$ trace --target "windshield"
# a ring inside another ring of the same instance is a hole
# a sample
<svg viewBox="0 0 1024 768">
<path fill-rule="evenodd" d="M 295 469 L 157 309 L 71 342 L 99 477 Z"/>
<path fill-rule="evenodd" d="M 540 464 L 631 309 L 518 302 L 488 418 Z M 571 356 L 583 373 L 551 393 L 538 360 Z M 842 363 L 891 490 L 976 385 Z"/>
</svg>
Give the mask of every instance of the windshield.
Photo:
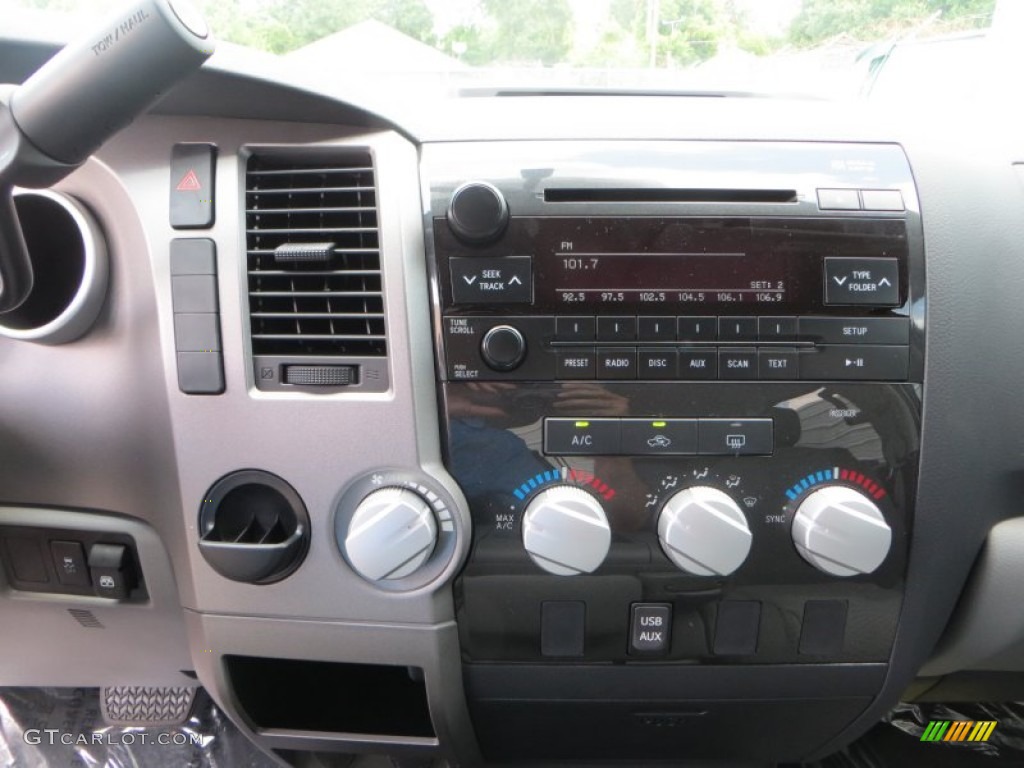
<svg viewBox="0 0 1024 768">
<path fill-rule="evenodd" d="M 902 99 L 916 93 L 968 99 L 994 60 L 991 54 L 998 28 L 1021 28 L 1021 0 L 198 0 L 219 40 L 274 54 L 281 66 L 303 77 L 336 78 L 348 72 L 410 92 L 551 91 L 567 90 L 705 92 L 800 95 L 824 98 L 864 97 Z M 20 11 L 27 19 L 59 17 L 72 24 L 120 5 L 109 0 L 0 0 L 0 10 Z"/>
</svg>

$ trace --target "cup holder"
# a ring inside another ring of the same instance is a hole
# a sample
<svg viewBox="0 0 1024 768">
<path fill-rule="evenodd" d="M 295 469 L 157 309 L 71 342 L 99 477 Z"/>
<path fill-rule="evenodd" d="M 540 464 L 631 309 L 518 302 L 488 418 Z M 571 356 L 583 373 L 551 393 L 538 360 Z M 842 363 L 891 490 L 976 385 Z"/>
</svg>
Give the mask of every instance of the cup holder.
<svg viewBox="0 0 1024 768">
<path fill-rule="evenodd" d="M 29 190 L 15 189 L 13 200 L 32 265 L 34 281 L 30 295 L 18 308 L 0 315 L 0 336 L 48 344 L 62 344 L 77 339 L 92 327 L 105 301 L 109 271 L 107 250 L 98 226 L 91 214 L 80 204 L 68 196 L 47 190 Z"/>
<path fill-rule="evenodd" d="M 308 549 L 309 517 L 302 500 L 291 486 L 277 476 L 259 470 L 246 470 L 233 473 L 217 481 L 207 493 L 200 511 L 200 551 L 210 566 L 224 577 L 235 581 L 257 584 L 271 583 L 287 577 L 300 565 Z"/>
</svg>

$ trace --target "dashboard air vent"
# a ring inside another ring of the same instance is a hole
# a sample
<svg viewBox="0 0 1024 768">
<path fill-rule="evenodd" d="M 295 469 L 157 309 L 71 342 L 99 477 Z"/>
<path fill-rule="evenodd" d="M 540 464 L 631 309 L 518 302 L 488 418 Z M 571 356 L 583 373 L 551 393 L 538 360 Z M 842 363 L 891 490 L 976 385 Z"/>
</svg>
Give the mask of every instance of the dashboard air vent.
<svg viewBox="0 0 1024 768">
<path fill-rule="evenodd" d="M 245 216 L 247 251 L 247 275 L 251 336 L 257 386 L 268 390 L 293 385 L 285 371 L 294 364 L 348 365 L 365 359 L 361 376 L 350 377 L 346 388 L 379 389 L 387 372 L 383 360 L 387 354 L 376 186 L 372 155 L 366 149 L 342 149 L 327 154 L 315 150 L 302 154 L 273 150 L 255 152 L 247 160 Z M 326 376 L 323 381 L 338 381 L 338 377 Z"/>
</svg>

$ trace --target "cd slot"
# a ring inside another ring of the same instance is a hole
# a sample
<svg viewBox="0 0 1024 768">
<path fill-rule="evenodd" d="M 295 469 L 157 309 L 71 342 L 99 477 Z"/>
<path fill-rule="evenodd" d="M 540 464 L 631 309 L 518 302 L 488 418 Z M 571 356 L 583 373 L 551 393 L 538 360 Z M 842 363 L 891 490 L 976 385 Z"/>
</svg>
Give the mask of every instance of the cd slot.
<svg viewBox="0 0 1024 768">
<path fill-rule="evenodd" d="M 743 204 L 786 203 L 796 203 L 798 199 L 796 190 L 774 189 L 657 188 L 547 188 L 544 192 L 544 201 L 550 203 L 737 203 Z"/>
</svg>

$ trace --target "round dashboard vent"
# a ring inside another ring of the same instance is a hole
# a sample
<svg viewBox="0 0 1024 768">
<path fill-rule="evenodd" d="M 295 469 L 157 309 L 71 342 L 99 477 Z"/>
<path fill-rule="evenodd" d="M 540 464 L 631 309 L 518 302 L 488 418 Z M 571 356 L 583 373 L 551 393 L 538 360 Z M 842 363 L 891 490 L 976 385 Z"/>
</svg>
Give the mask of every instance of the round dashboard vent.
<svg viewBox="0 0 1024 768">
<path fill-rule="evenodd" d="M 226 578 L 241 582 L 263 584 L 281 580 L 292 573 L 301 563 L 308 549 L 309 517 L 302 500 L 290 485 L 276 475 L 256 470 L 245 470 L 230 474 L 217 481 L 206 494 L 200 512 L 200 550 L 209 565 Z"/>
<path fill-rule="evenodd" d="M 84 206 L 66 195 L 46 190 L 19 190 L 14 191 L 14 203 L 33 269 L 34 283 L 28 298 L 17 308 L 0 316 L 0 335 L 15 339 L 48 344 L 60 344 L 76 340 L 92 327 L 105 301 L 109 271 L 107 250 L 96 221 Z"/>
</svg>

